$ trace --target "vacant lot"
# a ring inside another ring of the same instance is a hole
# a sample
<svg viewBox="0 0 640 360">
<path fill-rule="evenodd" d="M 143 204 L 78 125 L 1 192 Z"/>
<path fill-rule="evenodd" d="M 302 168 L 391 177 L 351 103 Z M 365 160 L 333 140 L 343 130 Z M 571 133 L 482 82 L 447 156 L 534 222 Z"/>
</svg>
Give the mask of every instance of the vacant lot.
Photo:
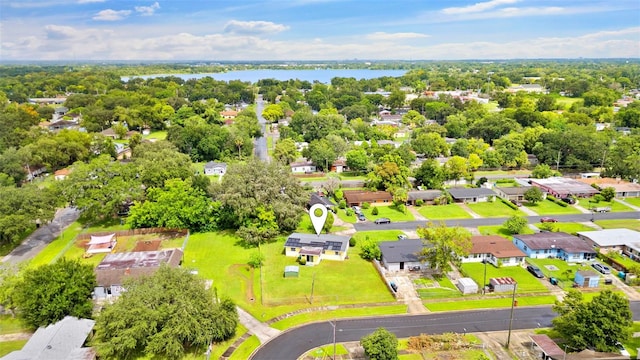
<svg viewBox="0 0 640 360">
<path fill-rule="evenodd" d="M 457 204 L 450 204 L 446 205 L 429 205 L 418 208 L 418 212 L 425 217 L 430 220 L 457 219 L 466 219 L 471 218 L 471 215 L 463 209 Z"/>
<path fill-rule="evenodd" d="M 579 210 L 571 206 L 564 207 L 557 204 L 550 200 L 546 199 L 533 205 L 527 203 L 523 204 L 540 215 L 566 214 L 579 214 L 580 212 Z"/>
<path fill-rule="evenodd" d="M 633 230 L 640 231 L 640 220 L 630 219 L 624 219 L 622 220 L 596 220 L 595 223 L 605 229 L 625 228 Z"/>
<path fill-rule="evenodd" d="M 484 217 L 509 217 L 515 215 L 525 215 L 521 211 L 513 209 L 506 205 L 500 201 L 496 201 L 494 202 L 485 202 L 468 204 L 469 208 L 476 213 Z"/>
<path fill-rule="evenodd" d="M 581 206 L 587 209 L 607 207 L 611 208 L 611 212 L 622 212 L 635 211 L 628 207 L 623 204 L 616 201 L 606 202 L 608 201 L 603 201 L 595 202 L 593 198 L 587 198 L 585 199 L 580 199 L 578 203 Z"/>
<path fill-rule="evenodd" d="M 540 282 L 540 280 L 534 277 L 525 268 L 518 266 L 504 266 L 497 268 L 490 264 L 486 264 L 486 283 L 488 284 L 490 278 L 499 277 L 512 277 L 518 284 L 516 294 L 539 292 L 547 292 L 547 288 Z M 460 267 L 464 275 L 472 278 L 479 286 L 480 289 L 484 281 L 484 273 L 485 265 L 480 263 L 465 263 Z"/>
<path fill-rule="evenodd" d="M 394 204 L 389 206 L 372 206 L 368 209 L 362 209 L 362 211 L 368 220 L 373 221 L 378 218 L 389 218 L 392 222 L 401 221 L 411 221 L 415 220 L 413 214 L 409 211 L 405 209 L 404 213 L 398 210 Z M 378 209 L 378 215 L 373 215 L 372 213 L 373 209 Z"/>
</svg>

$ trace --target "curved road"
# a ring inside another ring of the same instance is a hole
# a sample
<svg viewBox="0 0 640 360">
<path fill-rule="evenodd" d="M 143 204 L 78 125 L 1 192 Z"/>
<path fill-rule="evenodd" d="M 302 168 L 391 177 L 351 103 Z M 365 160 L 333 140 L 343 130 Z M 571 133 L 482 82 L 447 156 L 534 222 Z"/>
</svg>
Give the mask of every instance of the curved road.
<svg viewBox="0 0 640 360">
<path fill-rule="evenodd" d="M 412 315 L 391 316 L 341 320 L 336 321 L 336 342 L 356 341 L 380 327 L 384 327 L 399 337 L 415 336 L 424 333 L 431 334 L 449 332 L 478 332 L 507 330 L 509 326 L 510 309 L 466 311 Z M 257 360 L 296 359 L 309 350 L 333 342 L 333 327 L 331 322 L 321 322 L 298 327 L 285 332 L 266 343 L 254 353 L 251 359 Z M 515 308 L 512 329 L 530 329 L 538 327 L 551 327 L 551 321 L 555 316 L 550 306 Z M 631 302 L 631 308 L 635 322 L 640 320 L 640 302 Z"/>
</svg>

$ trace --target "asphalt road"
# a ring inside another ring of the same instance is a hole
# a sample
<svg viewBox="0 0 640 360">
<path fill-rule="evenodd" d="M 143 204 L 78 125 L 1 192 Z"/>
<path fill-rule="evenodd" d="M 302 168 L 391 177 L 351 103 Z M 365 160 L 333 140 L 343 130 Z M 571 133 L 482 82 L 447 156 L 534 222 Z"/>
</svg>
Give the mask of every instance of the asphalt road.
<svg viewBox="0 0 640 360">
<path fill-rule="evenodd" d="M 336 321 L 335 342 L 356 341 L 380 327 L 384 327 L 399 337 L 415 336 L 423 333 L 432 334 L 451 332 L 461 333 L 470 332 L 504 331 L 509 328 L 510 309 L 467 311 L 428 314 L 422 315 L 407 315 L 372 318 L 341 320 Z M 251 358 L 255 360 L 296 359 L 310 349 L 333 342 L 333 327 L 331 322 L 320 322 L 289 330 L 274 338 L 256 351 Z M 512 330 L 525 329 L 532 329 L 538 327 L 551 327 L 551 321 L 555 316 L 550 306 L 538 307 L 515 308 L 512 326 Z M 632 302 L 631 307 L 635 321 L 640 320 L 640 302 Z"/>
<path fill-rule="evenodd" d="M 265 136 L 263 136 L 255 139 L 254 154 L 260 159 L 264 161 L 268 161 L 269 159 L 267 148 L 267 141 Z M 264 102 L 261 94 L 257 96 L 256 103 L 256 112 L 261 129 L 263 135 L 266 134 L 266 119 L 263 118 L 262 114 L 264 107 Z"/>
<path fill-rule="evenodd" d="M 556 215 L 549 216 L 561 222 L 587 222 L 592 220 L 619 219 L 640 219 L 640 212 L 635 211 L 631 212 L 616 212 L 589 214 L 578 214 Z M 425 221 L 394 222 L 387 224 L 377 224 L 368 221 L 354 224 L 356 231 L 379 230 L 415 230 L 417 227 L 425 225 Z M 502 225 L 508 218 L 503 218 L 460 219 L 454 220 L 445 220 L 444 223 L 449 226 L 474 227 L 486 225 Z M 529 223 L 539 223 L 542 216 L 527 216 Z M 434 222 L 440 222 L 440 220 L 434 220 Z"/>
</svg>

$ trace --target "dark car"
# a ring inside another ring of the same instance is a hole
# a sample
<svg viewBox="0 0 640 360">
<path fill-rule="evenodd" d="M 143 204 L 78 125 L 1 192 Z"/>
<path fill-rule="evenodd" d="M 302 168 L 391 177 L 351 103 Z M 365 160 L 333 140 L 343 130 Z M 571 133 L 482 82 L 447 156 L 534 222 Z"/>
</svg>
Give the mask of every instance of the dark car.
<svg viewBox="0 0 640 360">
<path fill-rule="evenodd" d="M 374 221 L 376 225 L 377 224 L 388 224 L 392 221 L 388 218 L 379 218 Z"/>
<path fill-rule="evenodd" d="M 518 207 L 521 207 L 522 205 L 523 204 L 515 200 L 511 200 L 510 202 Z"/>
<path fill-rule="evenodd" d="M 575 199 L 571 197 L 566 197 L 568 198 L 562 198 L 562 202 L 563 201 L 566 203 L 571 204 L 575 204 L 576 202 L 576 200 Z"/>
<path fill-rule="evenodd" d="M 533 275 L 538 278 L 544 278 L 544 275 L 541 270 L 537 267 L 533 265 L 528 265 L 527 268 L 528 271 Z"/>
<path fill-rule="evenodd" d="M 540 220 L 541 223 L 555 223 L 559 221 L 553 218 L 547 217 L 542 217 Z"/>
<path fill-rule="evenodd" d="M 421 266 L 419 265 L 415 265 L 417 266 L 411 266 L 409 267 L 409 271 L 419 271 L 421 270 Z"/>
</svg>

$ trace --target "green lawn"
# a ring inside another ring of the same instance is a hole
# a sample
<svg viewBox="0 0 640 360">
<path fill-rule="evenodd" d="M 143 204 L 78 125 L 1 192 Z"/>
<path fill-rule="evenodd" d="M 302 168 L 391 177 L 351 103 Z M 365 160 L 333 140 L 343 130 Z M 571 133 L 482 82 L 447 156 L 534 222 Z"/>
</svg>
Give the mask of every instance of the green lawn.
<svg viewBox="0 0 640 360">
<path fill-rule="evenodd" d="M 373 221 L 378 218 L 389 218 L 393 222 L 407 221 L 411 221 L 415 220 L 413 214 L 407 209 L 405 213 L 399 212 L 394 204 L 389 206 L 372 206 L 368 209 L 362 209 L 362 211 L 368 220 Z M 374 208 L 378 208 L 378 215 L 373 215 L 372 212 Z"/>
<path fill-rule="evenodd" d="M 595 202 L 592 197 L 578 200 L 578 205 L 579 205 L 587 209 L 603 207 L 610 207 L 612 212 L 625 212 L 634 211 L 633 209 L 628 207 L 623 204 L 616 201 L 607 202 L 603 201 Z"/>
<path fill-rule="evenodd" d="M 556 223 L 547 223 L 552 224 L 553 228 L 552 231 L 559 232 L 565 232 L 574 235 L 580 231 L 593 231 L 597 229 L 584 225 L 580 223 L 573 223 L 569 222 L 569 223 L 558 222 Z"/>
<path fill-rule="evenodd" d="M 285 330 L 295 326 L 312 322 L 328 320 L 339 318 L 344 318 L 370 316 L 397 315 L 407 313 L 407 305 L 390 305 L 388 306 L 377 306 L 357 308 L 341 309 L 336 310 L 316 311 L 307 313 L 303 313 L 272 323 L 270 326 L 280 330 Z"/>
<path fill-rule="evenodd" d="M 443 302 L 433 303 L 425 303 L 425 307 L 429 310 L 434 312 L 479 309 L 490 308 L 502 308 L 511 307 L 511 297 L 497 298 L 494 297 L 485 299 Z M 548 295 L 540 296 L 520 296 L 516 295 L 517 306 L 525 306 L 548 305 L 553 304 L 557 300 L 555 296 Z"/>
<path fill-rule="evenodd" d="M 355 213 L 350 216 L 347 215 L 345 209 L 337 209 L 335 215 L 343 221 L 349 223 L 356 223 L 357 221 L 357 219 Z"/>
<path fill-rule="evenodd" d="M 546 199 L 533 205 L 524 202 L 524 206 L 526 206 L 540 215 L 566 214 L 577 214 L 581 213 L 579 210 L 571 206 L 563 207 L 551 201 L 551 200 Z"/>
<path fill-rule="evenodd" d="M 512 234 L 505 228 L 501 225 L 490 225 L 488 226 L 479 226 L 478 229 L 481 235 L 496 235 L 504 237 L 508 239 L 512 239 Z M 528 227 L 524 227 L 520 233 L 521 234 L 532 234 L 535 232 Z"/>
<path fill-rule="evenodd" d="M 499 106 L 497 101 L 489 101 L 488 103 L 484 104 L 482 104 L 482 108 L 483 107 L 488 111 L 495 111 L 497 110 Z"/>
<path fill-rule="evenodd" d="M 335 349 L 335 354 L 334 353 L 334 344 L 329 344 L 331 345 L 326 345 L 322 347 L 315 348 L 311 350 L 304 354 L 301 358 L 320 358 L 322 359 L 327 358 L 331 358 L 335 355 L 346 355 L 349 353 L 345 347 L 341 344 L 336 344 Z"/>
<path fill-rule="evenodd" d="M 458 289 L 451 281 L 448 277 L 445 276 L 437 280 L 421 279 L 414 281 L 416 284 L 417 291 L 421 299 L 429 299 L 452 298 L 461 297 L 462 295 Z M 429 286 L 428 280 L 429 281 L 437 282 L 438 287 L 436 287 L 434 282 L 433 286 Z M 425 284 L 427 287 L 423 288 L 419 288 L 421 284 Z"/>
<path fill-rule="evenodd" d="M 559 97 L 555 99 L 556 104 L 560 107 L 565 109 L 569 109 L 573 104 L 577 102 L 584 101 L 582 98 Z"/>
<path fill-rule="evenodd" d="M 625 198 L 624 201 L 632 205 L 640 207 L 640 197 L 635 197 L 637 198 Z"/>
<path fill-rule="evenodd" d="M 163 130 L 161 131 L 154 131 L 147 135 L 143 135 L 143 139 L 150 139 L 165 140 L 167 137 L 167 131 Z"/>
<path fill-rule="evenodd" d="M 488 284 L 490 278 L 499 277 L 511 277 L 518 283 L 517 294 L 539 292 L 548 292 L 547 288 L 536 278 L 531 275 L 525 268 L 518 266 L 504 266 L 497 268 L 490 264 L 486 265 L 486 283 Z M 465 275 L 471 277 L 479 286 L 480 289 L 484 281 L 484 273 L 485 265 L 480 263 L 465 263 L 461 265 L 461 269 Z"/>
<path fill-rule="evenodd" d="M 251 354 L 260 344 L 259 340 L 254 334 L 248 338 L 234 351 L 230 357 L 230 359 L 235 360 L 243 360 L 248 359 Z"/>
<path fill-rule="evenodd" d="M 463 219 L 472 218 L 472 216 L 457 204 L 450 204 L 446 205 L 431 205 L 423 206 L 418 209 L 418 212 L 423 216 L 430 220 L 455 219 Z"/>
<path fill-rule="evenodd" d="M 625 228 L 633 230 L 640 231 L 640 220 L 632 219 L 623 219 L 621 220 L 596 220 L 595 223 L 605 229 Z"/>
<path fill-rule="evenodd" d="M 501 201 L 496 201 L 494 202 L 489 202 L 471 203 L 467 205 L 470 209 L 479 215 L 486 217 L 509 217 L 515 215 L 525 215 L 521 211 L 512 209 Z"/>
<path fill-rule="evenodd" d="M 0 342 L 0 357 L 3 357 L 8 354 L 14 351 L 21 350 L 24 346 L 28 340 L 13 340 L 15 341 L 10 341 Z"/>
<path fill-rule="evenodd" d="M 354 234 L 352 238 L 356 239 L 357 243 L 358 244 L 368 238 L 377 242 L 382 241 L 394 241 L 398 240 L 397 236 L 405 233 L 399 230 L 380 230 L 378 231 L 361 231 Z"/>
<path fill-rule="evenodd" d="M 248 331 L 242 324 L 238 324 L 236 331 L 236 333 L 234 337 L 226 341 L 214 344 L 213 349 L 211 355 L 211 359 L 219 359 L 230 346 L 240 337 Z"/>
<path fill-rule="evenodd" d="M 35 267 L 51 263 L 53 261 L 64 252 L 73 244 L 76 237 L 82 230 L 82 225 L 78 222 L 74 222 L 55 239 L 33 258 L 29 262 L 29 267 Z"/>
<path fill-rule="evenodd" d="M 560 282 L 560 287 L 567 289 L 572 287 L 573 281 L 576 271 L 587 270 L 592 270 L 594 269 L 587 265 L 571 264 L 559 259 L 539 259 L 527 258 L 526 262 L 537 266 L 542 271 L 547 278 L 552 277 L 557 278 Z M 552 266 L 558 269 L 556 270 L 551 270 Z M 570 275 L 566 272 L 570 270 Z"/>
<path fill-rule="evenodd" d="M 24 324 L 20 318 L 16 317 L 15 318 L 10 315 L 0 315 L 0 335 L 24 332 L 31 332 L 31 330 L 28 326 Z"/>
<path fill-rule="evenodd" d="M 638 353 L 637 349 L 640 348 L 640 337 L 632 337 L 627 341 L 623 342 L 623 344 L 630 354 L 630 358 L 632 359 L 636 359 Z M 640 322 L 634 322 L 633 328 L 632 332 L 635 333 L 640 332 Z"/>
</svg>

